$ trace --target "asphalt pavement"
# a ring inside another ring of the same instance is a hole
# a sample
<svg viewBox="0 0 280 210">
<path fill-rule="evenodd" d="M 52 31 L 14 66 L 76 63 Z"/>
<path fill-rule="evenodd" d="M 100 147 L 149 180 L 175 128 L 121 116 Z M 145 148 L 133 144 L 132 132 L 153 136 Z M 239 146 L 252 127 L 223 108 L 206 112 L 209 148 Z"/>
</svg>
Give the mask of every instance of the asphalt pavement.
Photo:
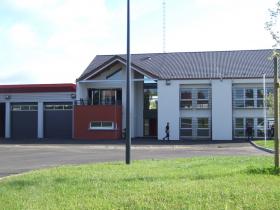
<svg viewBox="0 0 280 210">
<path fill-rule="evenodd" d="M 30 171 L 36 169 L 52 167 L 69 164 L 75 164 L 92 163 L 114 161 L 125 161 L 125 146 L 122 142 L 114 143 L 106 142 L 106 144 L 102 143 L 91 144 L 83 143 L 85 144 L 57 143 L 34 143 L 22 144 L 4 142 L 4 143 L 0 144 L 0 177 L 3 177 Z M 149 144 L 140 141 L 132 145 L 131 154 L 131 160 L 152 159 L 166 159 L 184 157 L 209 156 L 265 156 L 263 155 L 269 156 L 270 154 L 254 147 L 249 142 L 198 142 L 194 143 L 192 142 L 183 144 L 178 142 L 157 142 Z"/>
</svg>

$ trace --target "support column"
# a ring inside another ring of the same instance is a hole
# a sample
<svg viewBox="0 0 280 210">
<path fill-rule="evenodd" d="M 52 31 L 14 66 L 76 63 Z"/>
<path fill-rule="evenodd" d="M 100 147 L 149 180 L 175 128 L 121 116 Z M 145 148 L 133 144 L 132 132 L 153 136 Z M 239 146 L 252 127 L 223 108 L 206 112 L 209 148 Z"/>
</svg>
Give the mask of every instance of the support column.
<svg viewBox="0 0 280 210">
<path fill-rule="evenodd" d="M 42 118 L 44 118 L 43 114 L 44 116 L 44 111 L 43 102 L 38 102 L 38 132 L 37 137 L 39 138 L 43 138 L 44 136 L 44 132 L 43 134 L 44 129 L 44 125 L 43 123 L 44 119 Z"/>
<path fill-rule="evenodd" d="M 11 106 L 10 102 L 6 102 L 5 105 L 5 138 L 11 138 Z"/>
</svg>

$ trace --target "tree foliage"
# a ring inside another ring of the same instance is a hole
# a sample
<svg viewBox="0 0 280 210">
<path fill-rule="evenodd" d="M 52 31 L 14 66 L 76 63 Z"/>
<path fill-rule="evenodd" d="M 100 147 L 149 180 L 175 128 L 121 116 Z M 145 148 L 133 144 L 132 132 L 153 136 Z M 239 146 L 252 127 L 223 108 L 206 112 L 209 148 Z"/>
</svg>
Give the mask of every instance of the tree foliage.
<svg viewBox="0 0 280 210">
<path fill-rule="evenodd" d="M 272 47 L 276 50 L 274 50 L 277 55 L 279 56 L 279 51 L 277 54 L 276 49 L 278 49 L 280 45 L 279 24 L 280 24 L 279 20 L 280 16 L 280 0 L 277 0 L 277 2 L 274 9 L 269 9 L 270 17 L 269 22 L 268 20 L 265 24 L 265 28 L 270 34 L 274 42 L 273 46 Z"/>
</svg>

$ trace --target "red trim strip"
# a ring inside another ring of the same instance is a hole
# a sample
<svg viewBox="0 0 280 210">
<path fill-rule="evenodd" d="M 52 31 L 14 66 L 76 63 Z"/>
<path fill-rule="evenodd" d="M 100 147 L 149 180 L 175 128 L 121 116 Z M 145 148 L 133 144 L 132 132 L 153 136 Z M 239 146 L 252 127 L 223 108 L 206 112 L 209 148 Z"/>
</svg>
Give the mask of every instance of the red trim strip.
<svg viewBox="0 0 280 210">
<path fill-rule="evenodd" d="M 15 85 L 0 85 L 0 93 L 27 93 L 46 92 L 75 92 L 76 90 L 76 84 L 66 83 L 64 84 L 33 84 Z"/>
</svg>

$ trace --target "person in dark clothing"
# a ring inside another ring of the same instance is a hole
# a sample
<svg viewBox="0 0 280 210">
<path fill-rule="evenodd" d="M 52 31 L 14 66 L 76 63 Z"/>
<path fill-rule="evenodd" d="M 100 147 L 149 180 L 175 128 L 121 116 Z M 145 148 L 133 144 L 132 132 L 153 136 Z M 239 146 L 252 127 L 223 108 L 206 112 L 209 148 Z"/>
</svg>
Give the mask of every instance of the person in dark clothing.
<svg viewBox="0 0 280 210">
<path fill-rule="evenodd" d="M 169 126 L 169 122 L 167 122 L 167 124 L 165 128 L 165 130 L 166 136 L 162 139 L 165 140 L 165 139 L 169 140 L 169 130 L 170 132 L 169 128 L 170 130 Z"/>
<path fill-rule="evenodd" d="M 273 138 L 274 136 L 274 124 L 272 124 L 270 131 L 270 137 Z"/>
<path fill-rule="evenodd" d="M 247 123 L 246 126 L 246 132 L 248 140 L 248 141 L 253 139 L 253 129 L 251 125 L 252 124 Z"/>
</svg>

